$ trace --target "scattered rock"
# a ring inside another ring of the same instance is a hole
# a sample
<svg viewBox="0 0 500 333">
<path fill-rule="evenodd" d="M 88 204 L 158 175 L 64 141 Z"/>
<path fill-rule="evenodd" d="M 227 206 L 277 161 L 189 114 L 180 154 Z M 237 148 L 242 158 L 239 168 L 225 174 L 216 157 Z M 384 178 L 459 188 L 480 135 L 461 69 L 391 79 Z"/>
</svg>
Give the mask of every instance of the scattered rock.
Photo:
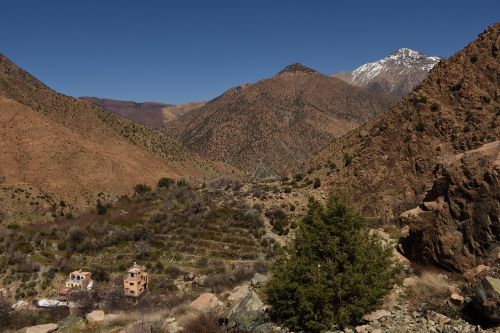
<svg viewBox="0 0 500 333">
<path fill-rule="evenodd" d="M 471 269 L 465 271 L 464 276 L 469 282 L 473 284 L 477 284 L 485 278 L 488 274 L 490 270 L 490 267 L 482 264 L 479 265 Z"/>
<path fill-rule="evenodd" d="M 26 333 L 49 333 L 57 331 L 58 327 L 58 325 L 53 323 L 50 324 L 38 325 L 26 328 Z"/>
<path fill-rule="evenodd" d="M 172 317 L 171 318 L 167 318 L 165 321 L 166 324 L 170 324 L 176 321 L 176 318 Z"/>
<path fill-rule="evenodd" d="M 416 285 L 416 279 L 412 277 L 408 277 L 403 280 L 403 286 L 406 287 L 411 287 Z"/>
<path fill-rule="evenodd" d="M 202 294 L 195 300 L 191 303 L 191 307 L 196 310 L 201 311 L 207 311 L 212 309 L 223 304 L 218 300 L 217 296 L 211 293 L 205 293 L 203 294 Z"/>
<path fill-rule="evenodd" d="M 258 273 L 255 273 L 251 281 L 251 285 L 254 286 L 261 286 L 266 284 L 268 280 L 267 276 L 265 276 L 257 272 Z"/>
<path fill-rule="evenodd" d="M 195 276 L 193 280 L 194 283 L 199 286 L 204 286 L 208 277 L 206 275 L 203 275 L 199 276 Z"/>
<path fill-rule="evenodd" d="M 477 309 L 488 318 L 493 322 L 497 322 L 500 323 L 500 279 L 494 278 L 488 276 L 482 280 L 476 289 L 475 294 L 474 304 Z"/>
<path fill-rule="evenodd" d="M 86 315 L 86 318 L 89 323 L 95 323 L 104 321 L 105 317 L 105 315 L 104 311 L 100 310 L 94 310 Z"/>
<path fill-rule="evenodd" d="M 450 297 L 453 302 L 457 304 L 463 304 L 464 302 L 464 297 L 456 293 L 452 293 Z"/>
<path fill-rule="evenodd" d="M 166 327 L 166 332 L 173 333 L 182 332 L 183 328 L 179 326 L 177 322 L 172 322 L 174 323 L 167 324 Z"/>
<path fill-rule="evenodd" d="M 382 309 L 370 313 L 363 316 L 363 319 L 367 321 L 373 321 L 378 320 L 384 317 L 391 316 L 391 312 L 383 309 Z"/>
<path fill-rule="evenodd" d="M 451 320 L 451 319 L 444 315 L 437 313 L 433 311 L 427 311 L 427 319 L 439 325 L 444 325 L 450 322 Z"/>
<path fill-rule="evenodd" d="M 363 325 L 355 327 L 355 332 L 360 333 L 366 333 L 371 331 L 371 326 L 369 325 Z"/>
</svg>

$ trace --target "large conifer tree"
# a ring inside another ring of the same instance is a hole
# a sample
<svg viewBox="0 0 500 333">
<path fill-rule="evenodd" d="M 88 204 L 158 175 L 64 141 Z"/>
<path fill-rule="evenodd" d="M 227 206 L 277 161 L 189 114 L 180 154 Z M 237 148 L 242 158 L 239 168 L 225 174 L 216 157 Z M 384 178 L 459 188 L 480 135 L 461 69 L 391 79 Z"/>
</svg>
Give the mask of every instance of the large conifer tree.
<svg viewBox="0 0 500 333">
<path fill-rule="evenodd" d="M 294 240 L 288 249 L 275 264 L 272 277 L 267 289 L 269 303 L 272 305 L 271 315 L 276 319 L 283 321 L 290 329 L 317 332 L 328 329 L 334 324 L 342 326 L 358 323 L 364 313 L 374 310 L 380 300 L 388 291 L 395 272 L 391 260 L 391 249 L 383 246 L 380 240 L 370 235 L 364 225 L 364 220 L 353 212 L 345 200 L 331 197 L 324 208 L 318 201 L 310 201 L 308 212 Z"/>
</svg>

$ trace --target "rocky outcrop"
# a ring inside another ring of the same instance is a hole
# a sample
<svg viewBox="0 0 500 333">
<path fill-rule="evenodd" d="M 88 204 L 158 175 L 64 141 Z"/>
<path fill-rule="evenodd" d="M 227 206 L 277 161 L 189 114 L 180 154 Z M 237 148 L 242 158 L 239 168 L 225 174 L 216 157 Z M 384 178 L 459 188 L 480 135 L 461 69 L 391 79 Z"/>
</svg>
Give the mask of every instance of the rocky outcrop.
<svg viewBox="0 0 500 333">
<path fill-rule="evenodd" d="M 227 317 L 229 321 L 229 327 L 237 327 L 245 331 L 258 332 L 263 333 L 272 332 L 272 326 L 268 321 L 270 320 L 265 312 L 266 307 L 255 291 L 249 291 L 246 296 L 231 307 L 227 313 Z"/>
<path fill-rule="evenodd" d="M 436 166 L 435 177 L 432 187 L 427 193 L 423 203 L 418 207 L 402 214 L 399 220 L 404 224 L 409 225 L 409 234 L 403 242 L 405 255 L 413 259 L 437 265 L 450 270 L 463 271 L 476 265 L 482 261 L 494 261 L 500 238 L 500 140 L 484 145 L 477 149 L 455 156 L 446 162 Z"/>
<path fill-rule="evenodd" d="M 492 277 L 485 277 L 479 285 L 476 290 L 474 302 L 475 307 L 484 315 L 493 322 L 500 323 L 500 280 Z"/>
</svg>

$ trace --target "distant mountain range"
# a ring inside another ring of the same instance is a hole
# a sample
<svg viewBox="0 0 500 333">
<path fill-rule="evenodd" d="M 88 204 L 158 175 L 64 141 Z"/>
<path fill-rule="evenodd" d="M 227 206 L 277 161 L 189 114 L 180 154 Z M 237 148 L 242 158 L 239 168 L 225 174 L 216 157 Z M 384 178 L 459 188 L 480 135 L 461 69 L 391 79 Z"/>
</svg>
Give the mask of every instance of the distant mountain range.
<svg viewBox="0 0 500 333">
<path fill-rule="evenodd" d="M 153 102 L 139 102 L 115 100 L 106 98 L 88 97 L 81 97 L 81 99 L 92 102 L 100 106 L 105 110 L 138 123 L 151 128 L 158 128 L 163 126 L 166 122 L 175 120 L 180 116 L 197 107 L 199 107 L 205 104 L 205 102 L 200 102 L 177 105 L 168 104 Z"/>
<path fill-rule="evenodd" d="M 285 68 L 273 77 L 259 81 L 254 84 L 245 84 L 231 89 L 204 105 L 185 114 L 166 126 L 168 133 L 172 133 L 185 145 L 197 153 L 211 160 L 222 161 L 237 167 L 256 177 L 276 176 L 306 160 L 309 156 L 332 141 L 372 119 L 375 115 L 399 101 L 396 97 L 368 91 L 348 84 L 336 78 L 320 74 L 316 71 L 300 64 L 294 64 Z"/>
<path fill-rule="evenodd" d="M 341 72 L 334 75 L 334 76 L 354 85 L 376 92 L 390 93 L 399 96 L 405 96 L 415 87 L 423 81 L 427 77 L 428 73 L 442 58 L 434 56 L 428 56 L 422 53 L 406 48 L 401 48 L 384 58 L 378 61 L 362 65 L 351 72 Z"/>
</svg>

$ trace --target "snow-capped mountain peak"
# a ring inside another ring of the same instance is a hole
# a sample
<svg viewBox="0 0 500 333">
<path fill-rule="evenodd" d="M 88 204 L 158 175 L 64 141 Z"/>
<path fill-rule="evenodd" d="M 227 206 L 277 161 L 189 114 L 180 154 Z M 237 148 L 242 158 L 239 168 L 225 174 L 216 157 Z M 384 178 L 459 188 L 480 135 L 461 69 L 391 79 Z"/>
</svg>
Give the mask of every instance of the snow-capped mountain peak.
<svg viewBox="0 0 500 333">
<path fill-rule="evenodd" d="M 372 90 L 395 94 L 400 96 L 405 95 L 426 77 L 428 72 L 442 59 L 440 57 L 432 56 L 428 56 L 420 52 L 407 48 L 400 48 L 384 58 L 375 62 L 365 64 L 357 68 L 351 72 L 337 74 L 336 76 L 352 84 Z"/>
</svg>

